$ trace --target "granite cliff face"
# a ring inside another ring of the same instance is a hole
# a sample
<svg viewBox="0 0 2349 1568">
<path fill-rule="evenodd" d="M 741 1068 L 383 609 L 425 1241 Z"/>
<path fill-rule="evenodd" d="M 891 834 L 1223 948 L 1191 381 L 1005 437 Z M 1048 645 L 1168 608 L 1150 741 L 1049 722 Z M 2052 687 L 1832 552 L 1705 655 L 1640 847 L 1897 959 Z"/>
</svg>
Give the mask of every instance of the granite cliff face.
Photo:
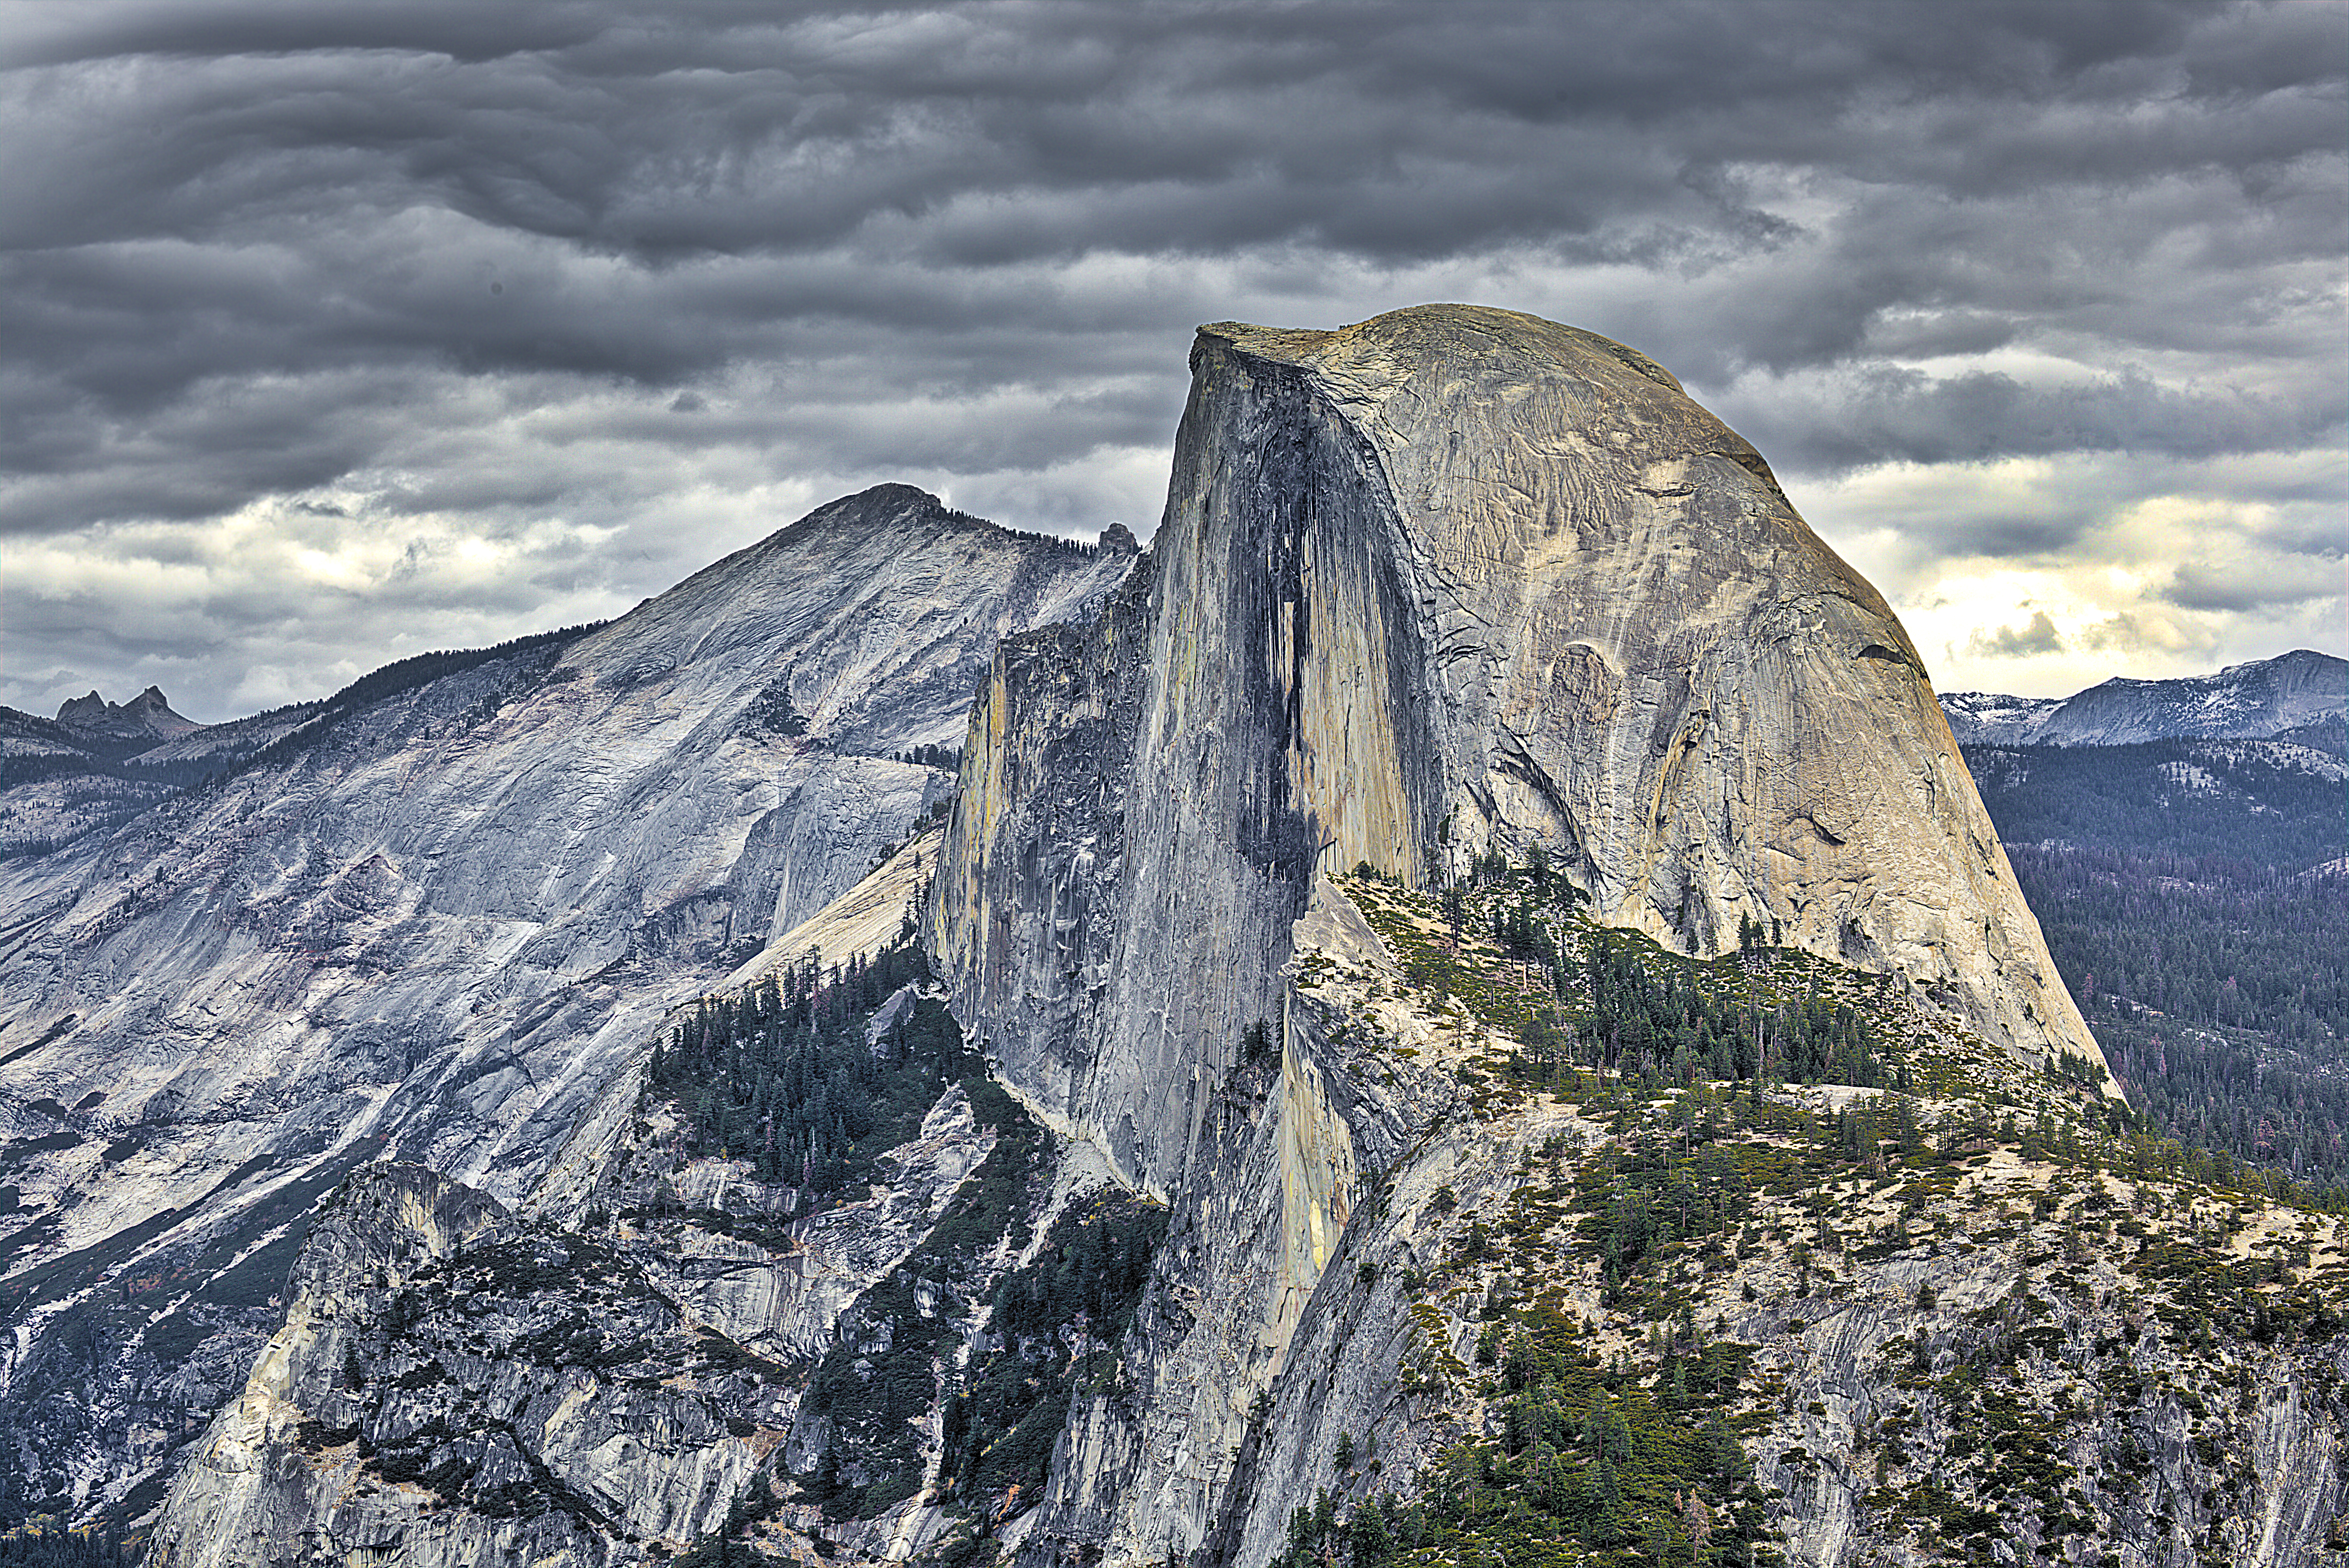
<svg viewBox="0 0 2349 1568">
<path fill-rule="evenodd" d="M 225 779 L 0 870 L 0 1152 L 5 1316 L 16 1331 L 0 1348 L 1 1469 L 19 1479 L 16 1500 L 93 1508 L 142 1477 L 159 1496 L 161 1462 L 243 1377 L 312 1202 L 362 1161 L 406 1159 L 512 1204 L 670 1006 L 702 990 L 852 885 L 949 790 L 949 773 L 900 758 L 918 748 L 934 761 L 960 739 L 972 686 L 1000 635 L 1085 612 L 1130 566 L 1131 540 L 1097 548 L 1005 532 L 898 485 L 839 500 L 585 635 L 545 637 L 402 685 L 402 665 L 323 705 Z"/>
<path fill-rule="evenodd" d="M 1195 1157 L 1203 1103 L 1247 1021 L 1273 1010 L 1276 975 L 1316 871 L 1368 865 L 1418 885 L 1458 877 L 1488 852 L 1521 859 L 1537 845 L 1592 897 L 1602 918 L 1704 955 L 1734 944 L 1741 922 L 1759 921 L 1794 945 L 1910 977 L 2022 1060 L 2096 1049 L 2057 978 L 1910 644 L 1883 601 L 1803 525 L 1754 452 L 1640 355 L 1591 335 L 1501 310 L 1431 305 L 1326 334 L 1222 325 L 1201 329 L 1165 517 L 1149 562 L 1097 627 L 1003 648 L 978 711 L 932 918 L 933 939 L 959 999 L 1017 1087 L 1106 1146 L 1137 1181 L 1167 1191 Z"/>
<path fill-rule="evenodd" d="M 220 1387 L 156 1526 L 159 1563 L 742 1562 L 1295 1568 L 1334 1561 L 1893 1563 L 2335 1564 L 2344 1541 L 2349 1225 L 2302 1191 L 2152 1137 L 2128 1116 L 2050 965 L 1907 642 L 1880 602 L 1802 527 L 1754 455 L 1631 350 L 1509 312 L 1430 306 L 1328 335 L 1204 328 L 1164 522 L 1147 557 L 1112 548 L 953 677 L 981 680 L 946 822 L 735 969 L 599 968 L 595 1034 L 514 1035 L 472 1065 L 546 1071 L 502 1100 L 437 1068 L 435 1100 L 343 1185 L 301 1247 L 283 1315 L 251 1308 L 251 1357 Z M 896 655 L 862 664 L 853 572 L 810 589 L 808 642 L 743 645 L 728 691 L 775 723 L 937 745 L 965 723 L 948 686 Z M 675 767 L 743 741 L 682 679 L 679 636 L 597 633 L 595 691 L 667 693 Z M 721 573 L 678 590 L 687 625 L 730 615 L 741 591 Z M 636 853 L 667 867 L 666 798 L 609 789 L 650 822 Z M 779 668 L 869 671 L 763 702 Z"/>
<path fill-rule="evenodd" d="M 1505 312 L 1431 306 L 1329 334 L 1203 328 L 1166 513 L 1151 556 L 1093 627 L 1006 643 L 978 707 L 930 917 L 930 940 L 962 1013 L 1012 1086 L 1057 1129 L 1096 1143 L 1134 1183 L 1174 1201 L 1164 1293 L 1143 1303 L 1145 1394 L 1071 1428 L 1069 1467 L 1039 1532 L 1145 1559 L 1147 1531 L 1254 1560 L 1294 1491 L 1248 1479 L 1266 1458 L 1242 1411 L 1280 1383 L 1296 1336 L 1329 1293 L 1323 1275 L 1372 1176 L 1438 1134 L 1459 1085 L 1383 1066 L 1371 1082 L 1336 1062 L 1290 968 L 1319 875 L 1353 866 L 1423 887 L 1537 856 L 1585 894 L 1601 922 L 1706 958 L 1751 932 L 1904 987 L 1923 1029 L 1989 1048 L 1980 1082 L 2060 1058 L 2104 1094 L 2103 1062 L 2047 956 L 1910 644 L 1880 598 L 1802 525 L 1757 455 L 1639 355 L 1588 335 Z M 1230 1095 L 1247 1024 L 1274 1019 L 1284 1062 L 1277 1101 L 1234 1125 Z M 1504 1157 L 1485 1134 L 1444 1155 L 1483 1168 Z"/>
</svg>

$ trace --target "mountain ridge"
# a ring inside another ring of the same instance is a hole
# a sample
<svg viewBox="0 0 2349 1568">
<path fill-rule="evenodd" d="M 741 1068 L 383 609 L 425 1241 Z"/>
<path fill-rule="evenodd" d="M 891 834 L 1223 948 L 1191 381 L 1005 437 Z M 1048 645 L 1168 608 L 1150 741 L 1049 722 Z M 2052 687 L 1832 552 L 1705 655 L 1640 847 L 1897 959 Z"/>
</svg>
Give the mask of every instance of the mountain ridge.
<svg viewBox="0 0 2349 1568">
<path fill-rule="evenodd" d="M 2344 706 L 2349 706 L 2349 661 L 2307 648 L 2261 660 L 2248 661 L 2207 676 L 2155 679 L 2116 676 L 2064 698 L 2026 698 L 1981 692 L 1943 693 L 1940 700 L 1960 743 L 1995 745 L 2121 745 L 2164 739 L 2250 739 L 2285 737 L 2302 730 L 2327 731 L 2338 748 Z"/>
<path fill-rule="evenodd" d="M 326 1554 L 445 1568 L 514 1559 L 591 1568 L 923 1561 L 939 1568 L 1724 1563 L 2082 1561 L 2315 1568 L 2339 1540 L 2349 1238 L 2336 1198 L 2153 1135 L 2122 1101 L 2048 954 L 1910 644 L 1880 597 L 1805 527 L 1763 459 L 1634 349 L 1524 314 L 1448 304 L 1320 332 L 1203 328 L 1158 534 L 1073 547 L 965 526 L 910 488 L 847 497 L 580 637 L 519 649 L 331 717 L 269 764 L 0 875 L 0 979 L 40 1006 L 0 1020 L 9 1340 L 0 1344 L 0 1506 L 153 1522 L 152 1568 L 288 1568 Z"/>
<path fill-rule="evenodd" d="M 1079 614 L 1128 569 L 1132 551 L 1064 546 L 956 519 L 934 498 L 903 486 L 844 498 L 606 626 L 463 660 L 428 679 L 356 683 L 240 769 L 0 870 L 0 1137 L 8 1171 L 0 1297 L 25 1333 L 0 1347 L 7 1466 L 85 1509 L 117 1497 L 189 1433 L 153 1412 L 210 1404 L 249 1358 L 271 1289 L 243 1283 L 296 1242 L 310 1202 L 361 1162 L 410 1157 L 509 1202 L 529 1184 L 654 1022 L 850 886 L 951 788 L 951 775 L 898 754 L 959 736 L 971 686 L 996 638 L 1039 614 Z M 95 1406 L 66 1393 L 77 1373 L 66 1342 L 85 1344 L 119 1381 Z M 150 1304 L 123 1280 L 191 1280 Z"/>
</svg>

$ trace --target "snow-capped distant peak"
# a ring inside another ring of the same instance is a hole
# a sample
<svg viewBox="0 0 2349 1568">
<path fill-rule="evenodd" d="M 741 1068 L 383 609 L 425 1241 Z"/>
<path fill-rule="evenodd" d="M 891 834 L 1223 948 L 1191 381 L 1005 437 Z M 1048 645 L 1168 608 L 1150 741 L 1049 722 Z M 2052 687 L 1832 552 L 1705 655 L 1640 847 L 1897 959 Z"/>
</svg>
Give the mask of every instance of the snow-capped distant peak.
<svg viewBox="0 0 2349 1568">
<path fill-rule="evenodd" d="M 2340 722 L 2349 696 L 2349 661 L 2312 650 L 2298 650 L 2270 659 L 2230 665 L 2214 675 L 2170 679 L 2116 676 L 2064 699 L 2033 698 L 1987 693 L 1948 693 L 1940 700 L 1955 738 L 1963 744 L 2121 745 L 2168 738 L 2248 739 L 2270 738 L 2313 725 Z"/>
</svg>

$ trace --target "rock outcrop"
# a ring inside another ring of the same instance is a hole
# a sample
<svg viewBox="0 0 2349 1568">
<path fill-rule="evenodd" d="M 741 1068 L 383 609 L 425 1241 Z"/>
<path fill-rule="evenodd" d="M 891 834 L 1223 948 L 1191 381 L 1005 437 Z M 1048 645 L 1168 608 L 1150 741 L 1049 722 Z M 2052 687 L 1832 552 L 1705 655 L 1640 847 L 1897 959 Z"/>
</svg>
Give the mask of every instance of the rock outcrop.
<svg viewBox="0 0 2349 1568">
<path fill-rule="evenodd" d="M 325 1206 L 292 1277 L 287 1318 L 259 1355 L 242 1391 L 193 1447 L 155 1528 L 154 1568 L 241 1568 L 367 1553 L 415 1568 L 466 1568 L 507 1558 L 589 1565 L 657 1562 L 718 1530 L 751 1490 L 792 1428 L 802 1385 L 785 1367 L 823 1354 L 843 1313 L 919 1241 L 990 1144 L 958 1090 L 948 1090 L 911 1142 L 884 1157 L 874 1195 L 785 1226 L 771 1192 L 730 1161 L 665 1158 L 675 1120 L 637 1100 L 637 1078 L 616 1084 L 611 1118 L 590 1117 L 546 1182 L 515 1211 L 412 1164 L 374 1164 L 355 1174 Z M 702 1226 L 728 1220 L 756 1240 Z"/>
<path fill-rule="evenodd" d="M 1013 641 L 999 651 L 974 726 L 930 929 L 951 984 L 1012 1082 L 1106 1147 L 1139 1182 L 1170 1190 L 1194 1156 L 1203 1107 L 1248 1020 L 1273 1012 L 1277 974 L 1315 872 L 1367 864 L 1417 884 L 1457 878 L 1482 854 L 1544 851 L 1593 897 L 1603 917 L 1695 954 L 1719 953 L 1756 920 L 1798 946 L 1911 977 L 2022 1059 L 2096 1049 L 2057 977 L 1908 637 L 1880 597 L 1806 528 L 1756 453 L 1640 355 L 1592 335 L 1502 310 L 1430 305 L 1325 334 L 1223 325 L 1201 329 L 1165 516 L 1149 562 L 1094 629 Z"/>
<path fill-rule="evenodd" d="M 151 685 L 126 704 L 109 703 L 96 690 L 61 704 L 55 719 L 58 724 L 106 739 L 154 742 L 179 738 L 206 727 L 173 710 L 160 687 Z"/>
<path fill-rule="evenodd" d="M 1132 564 L 1130 538 L 1097 547 L 1007 532 L 900 485 L 833 503 L 597 630 L 397 665 L 340 694 L 222 779 L 50 852 L 0 866 L 0 1315 L 16 1330 L 0 1347 L 0 1469 L 21 1478 L 14 1501 L 86 1511 L 150 1476 L 235 1386 L 269 1326 L 310 1204 L 361 1162 L 402 1158 L 514 1203 L 672 1005 L 701 992 L 856 882 L 947 794 L 972 689 L 1000 636 L 1086 613 Z"/>
</svg>

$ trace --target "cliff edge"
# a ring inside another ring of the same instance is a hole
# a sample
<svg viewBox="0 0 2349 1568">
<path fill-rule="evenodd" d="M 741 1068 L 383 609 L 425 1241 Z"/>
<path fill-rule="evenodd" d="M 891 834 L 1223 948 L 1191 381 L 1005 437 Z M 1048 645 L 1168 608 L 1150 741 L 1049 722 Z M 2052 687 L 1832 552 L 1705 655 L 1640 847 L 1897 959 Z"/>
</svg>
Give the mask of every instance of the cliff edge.
<svg viewBox="0 0 2349 1568">
<path fill-rule="evenodd" d="M 1097 625 L 1008 640 L 975 712 L 958 808 L 929 919 L 932 947 L 1010 1080 L 1154 1191 L 1169 1191 L 1194 1155 L 1203 1095 L 1229 1066 L 1247 1020 L 1266 1016 L 1313 876 L 1363 864 L 1417 886 L 1451 882 L 1482 856 L 1543 853 L 1589 894 L 1600 917 L 1697 955 L 1722 953 L 1754 921 L 1789 945 L 1912 980 L 1969 1027 L 2025 1061 L 2099 1053 L 2059 980 L 1909 640 L 1883 598 L 1807 529 L 1757 453 L 1642 355 L 1589 333 L 1497 308 L 1430 304 L 1326 333 L 1217 324 L 1199 329 L 1166 509 L 1150 556 Z"/>
</svg>

